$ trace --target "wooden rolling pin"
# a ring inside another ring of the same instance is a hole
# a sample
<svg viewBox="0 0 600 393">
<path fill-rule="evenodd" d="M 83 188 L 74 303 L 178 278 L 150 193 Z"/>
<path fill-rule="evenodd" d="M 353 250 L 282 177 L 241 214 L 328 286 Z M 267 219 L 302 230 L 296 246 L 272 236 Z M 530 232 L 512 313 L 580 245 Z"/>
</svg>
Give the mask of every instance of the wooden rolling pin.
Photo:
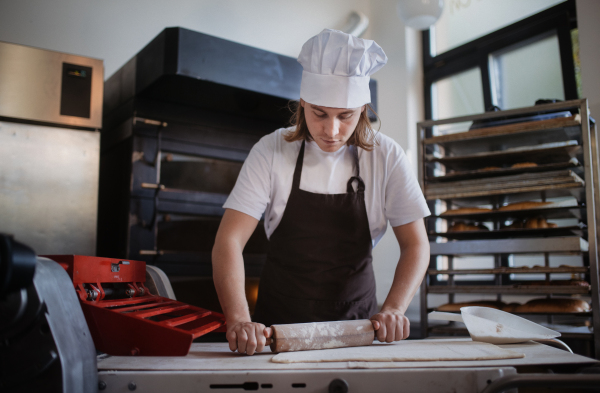
<svg viewBox="0 0 600 393">
<path fill-rule="evenodd" d="M 350 321 L 322 322 L 278 325 L 272 325 L 273 332 L 270 344 L 271 350 L 276 353 L 309 350 L 327 349 L 344 347 L 363 346 L 367 346 L 373 343 L 375 336 L 374 329 L 370 320 L 352 320 Z"/>
</svg>

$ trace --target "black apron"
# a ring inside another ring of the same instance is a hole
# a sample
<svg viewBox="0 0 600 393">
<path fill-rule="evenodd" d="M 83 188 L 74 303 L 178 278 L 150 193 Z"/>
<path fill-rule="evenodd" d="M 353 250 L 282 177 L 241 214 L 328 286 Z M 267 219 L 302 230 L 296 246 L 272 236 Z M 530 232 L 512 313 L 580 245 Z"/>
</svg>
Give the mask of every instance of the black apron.
<svg viewBox="0 0 600 393">
<path fill-rule="evenodd" d="M 357 148 L 352 145 L 355 160 L 356 174 L 348 180 L 346 194 L 318 194 L 299 189 L 303 163 L 305 144 L 303 140 L 298 157 L 294 173 L 292 189 L 282 219 L 270 238 L 267 259 L 260 281 L 258 297 L 253 320 L 266 325 L 340 320 L 367 319 L 377 312 L 374 274 L 372 266 L 372 244 L 364 197 L 365 184 L 359 175 Z M 358 181 L 357 191 L 353 187 L 353 181 Z"/>
</svg>

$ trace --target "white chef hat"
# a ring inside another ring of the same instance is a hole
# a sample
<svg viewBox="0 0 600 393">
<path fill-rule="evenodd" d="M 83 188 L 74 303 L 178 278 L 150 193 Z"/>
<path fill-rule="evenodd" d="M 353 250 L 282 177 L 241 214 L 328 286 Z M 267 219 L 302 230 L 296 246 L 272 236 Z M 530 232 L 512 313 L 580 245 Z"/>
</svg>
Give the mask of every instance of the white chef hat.
<svg viewBox="0 0 600 393">
<path fill-rule="evenodd" d="M 370 75 L 376 72 L 386 64 L 387 58 L 382 48 L 372 40 L 361 39 L 337 30 L 325 29 L 320 33 L 309 39 L 303 46 L 298 59 L 303 68 L 300 96 L 303 100 L 314 105 L 338 108 L 356 108 L 371 102 L 369 85 Z"/>
</svg>

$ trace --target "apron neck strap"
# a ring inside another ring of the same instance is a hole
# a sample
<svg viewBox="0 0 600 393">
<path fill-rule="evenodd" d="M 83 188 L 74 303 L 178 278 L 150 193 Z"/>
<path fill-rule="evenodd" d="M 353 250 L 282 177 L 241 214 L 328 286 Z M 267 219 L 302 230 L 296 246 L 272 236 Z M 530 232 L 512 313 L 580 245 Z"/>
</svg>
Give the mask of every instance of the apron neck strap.
<svg viewBox="0 0 600 393">
<path fill-rule="evenodd" d="M 354 191 L 352 184 L 355 179 L 358 183 L 357 189 L 356 191 L 361 194 L 364 193 L 365 187 L 364 181 L 360 176 L 360 170 L 358 153 L 358 149 L 355 145 L 351 145 L 350 148 L 352 150 L 353 154 L 356 171 L 356 175 L 352 177 L 348 180 L 347 187 L 347 193 L 353 193 Z"/>
<path fill-rule="evenodd" d="M 293 177 L 293 182 L 292 189 L 299 189 L 302 170 L 305 147 L 305 140 L 303 140 L 301 146 L 297 159 L 297 160 Z"/>
</svg>

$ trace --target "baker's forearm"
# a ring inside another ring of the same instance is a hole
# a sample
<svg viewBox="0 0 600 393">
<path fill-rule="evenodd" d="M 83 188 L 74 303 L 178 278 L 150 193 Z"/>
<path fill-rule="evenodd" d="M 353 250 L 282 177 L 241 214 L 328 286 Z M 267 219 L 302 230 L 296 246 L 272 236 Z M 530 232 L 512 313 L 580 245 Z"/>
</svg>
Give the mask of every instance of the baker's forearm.
<svg viewBox="0 0 600 393">
<path fill-rule="evenodd" d="M 382 311 L 389 310 L 397 310 L 404 314 L 421 283 L 429 262 L 429 243 L 421 243 L 408 247 L 401 252 L 401 256 L 395 271 L 393 283 L 386 299 L 382 307 Z"/>
<path fill-rule="evenodd" d="M 228 323 L 245 322 L 250 322 L 250 316 L 245 295 L 245 273 L 242 252 L 248 240 L 258 223 L 257 219 L 238 211 L 230 209 L 225 209 L 215 241 L 212 253 L 213 279 L 220 303 Z"/>
<path fill-rule="evenodd" d="M 245 296 L 245 277 L 244 264 L 241 247 L 230 244 L 221 244 L 217 242 L 214 247 L 212 253 L 213 269 L 213 278 L 221 306 L 227 320 L 231 322 L 236 322 L 251 321 L 250 317 L 247 300 Z"/>
</svg>

